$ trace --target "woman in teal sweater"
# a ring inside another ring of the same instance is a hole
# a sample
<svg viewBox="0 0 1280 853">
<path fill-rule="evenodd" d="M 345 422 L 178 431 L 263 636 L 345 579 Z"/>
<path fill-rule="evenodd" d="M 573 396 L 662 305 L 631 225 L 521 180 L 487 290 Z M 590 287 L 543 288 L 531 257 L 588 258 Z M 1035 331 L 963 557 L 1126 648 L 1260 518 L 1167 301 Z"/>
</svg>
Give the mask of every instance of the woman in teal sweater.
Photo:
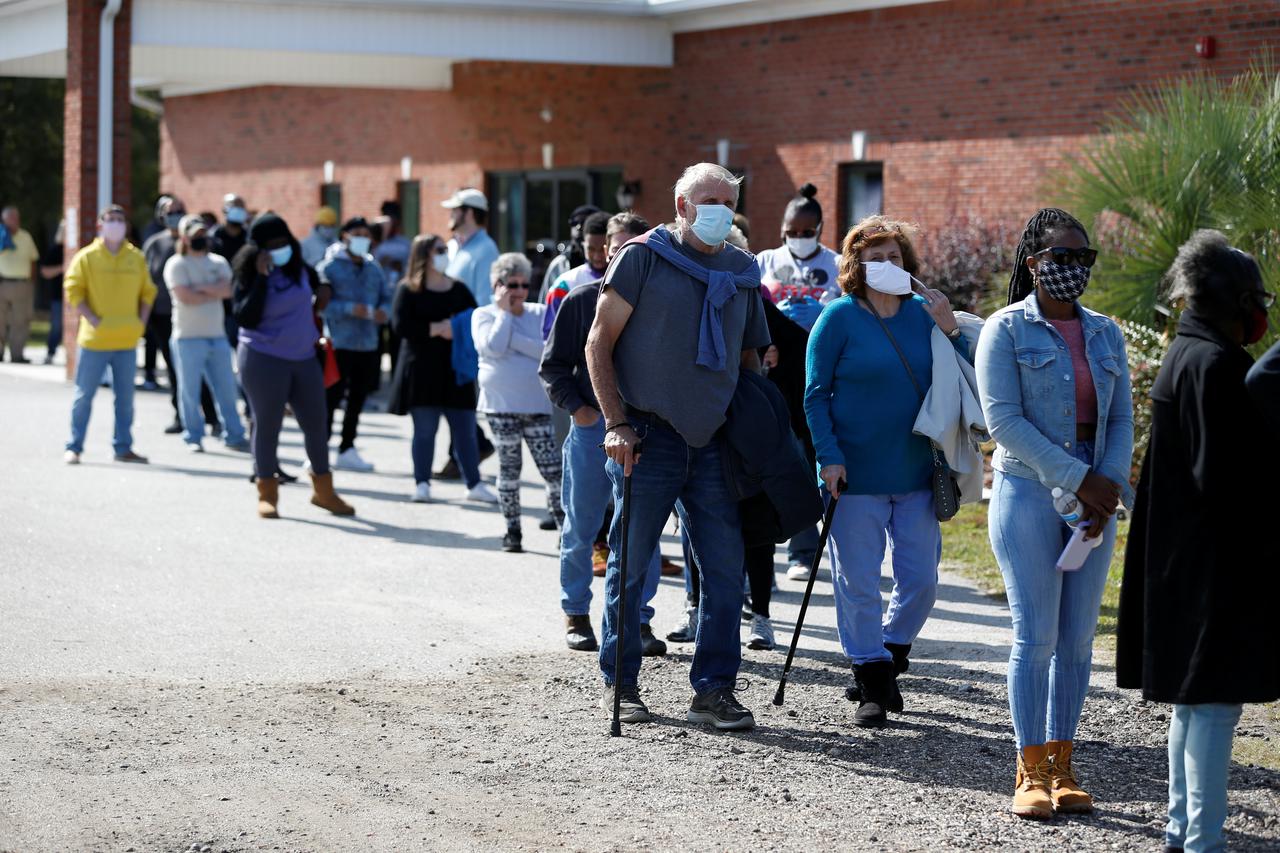
<svg viewBox="0 0 1280 853">
<path fill-rule="evenodd" d="M 960 340 L 958 324 L 946 297 L 937 291 L 911 285 L 919 264 L 905 225 L 874 215 L 862 221 L 844 237 L 838 282 L 845 295 L 828 305 L 814 326 L 807 348 L 805 409 L 823 482 L 834 496 L 846 484 L 831 525 L 830 544 L 838 630 L 844 652 L 852 661 L 860 704 L 853 723 L 862 727 L 884 725 L 887 711 L 903 710 L 895 676 L 907 669 L 910 648 L 931 610 L 935 599 L 942 540 L 930 489 L 932 458 L 929 440 L 913 433 L 913 426 L 932 379 L 931 333 L 935 325 L 956 342 Z M 882 625 L 879 579 L 888 535 L 893 541 L 894 590 Z M 902 352 L 901 357 L 886 332 L 886 327 Z"/>
</svg>

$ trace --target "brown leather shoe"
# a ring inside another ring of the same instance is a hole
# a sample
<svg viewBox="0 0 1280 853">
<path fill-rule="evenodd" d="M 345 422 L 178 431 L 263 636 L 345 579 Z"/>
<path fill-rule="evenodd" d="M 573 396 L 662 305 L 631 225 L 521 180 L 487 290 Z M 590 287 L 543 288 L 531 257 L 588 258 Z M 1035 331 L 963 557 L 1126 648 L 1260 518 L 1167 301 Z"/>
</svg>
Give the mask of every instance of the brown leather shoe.
<svg viewBox="0 0 1280 853">
<path fill-rule="evenodd" d="M 274 477 L 270 478 L 259 478 L 256 482 L 258 493 L 258 499 L 257 512 L 260 517 L 266 519 L 279 518 L 277 507 L 278 501 L 278 481 Z"/>
<path fill-rule="evenodd" d="M 597 543 L 593 548 L 593 553 L 592 557 L 593 565 L 593 576 L 598 577 L 605 577 L 609 555 L 609 551 L 608 547 Z"/>
<path fill-rule="evenodd" d="M 354 508 L 341 499 L 334 490 L 332 472 L 324 474 L 310 473 L 313 484 L 312 504 L 325 509 L 336 515 L 343 516 L 353 516 L 355 512 Z"/>
<path fill-rule="evenodd" d="M 1046 820 L 1053 816 L 1053 802 L 1050 792 L 1051 783 L 1049 773 L 1051 764 L 1047 745 L 1024 746 L 1017 759 L 1017 772 L 1011 810 L 1016 815 L 1023 818 Z"/>
<path fill-rule="evenodd" d="M 1091 796 L 1080 787 L 1072 769 L 1072 759 L 1073 745 L 1071 741 L 1050 741 L 1046 744 L 1050 759 L 1049 773 L 1051 782 L 1050 793 L 1055 811 L 1063 813 L 1085 813 L 1093 810 L 1093 802 Z"/>
<path fill-rule="evenodd" d="M 665 556 L 661 558 L 660 572 L 662 576 L 676 576 L 683 575 L 683 568 Z"/>
<path fill-rule="evenodd" d="M 138 454 L 131 450 L 122 454 L 118 453 L 114 455 L 114 460 L 118 462 L 136 464 L 148 464 L 149 460 L 145 457 Z"/>
</svg>

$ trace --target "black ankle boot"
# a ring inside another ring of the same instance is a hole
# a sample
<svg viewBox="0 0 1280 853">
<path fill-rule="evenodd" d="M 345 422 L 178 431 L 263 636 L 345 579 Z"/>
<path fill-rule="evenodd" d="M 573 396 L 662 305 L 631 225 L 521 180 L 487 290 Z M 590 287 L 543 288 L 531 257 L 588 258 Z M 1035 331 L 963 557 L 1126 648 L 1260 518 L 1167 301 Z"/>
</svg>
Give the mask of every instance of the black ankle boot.
<svg viewBox="0 0 1280 853">
<path fill-rule="evenodd" d="M 885 648 L 893 655 L 894 674 L 889 701 L 888 710 L 893 713 L 902 713 L 904 709 L 903 699 L 896 677 L 909 669 L 909 655 L 911 648 L 911 644 L 884 643 Z"/>
<path fill-rule="evenodd" d="M 889 661 L 875 661 L 868 663 L 854 666 L 855 681 L 862 697 L 854 717 L 854 725 L 861 727 L 882 727 L 887 720 L 887 714 L 894 678 L 893 663 Z"/>
</svg>

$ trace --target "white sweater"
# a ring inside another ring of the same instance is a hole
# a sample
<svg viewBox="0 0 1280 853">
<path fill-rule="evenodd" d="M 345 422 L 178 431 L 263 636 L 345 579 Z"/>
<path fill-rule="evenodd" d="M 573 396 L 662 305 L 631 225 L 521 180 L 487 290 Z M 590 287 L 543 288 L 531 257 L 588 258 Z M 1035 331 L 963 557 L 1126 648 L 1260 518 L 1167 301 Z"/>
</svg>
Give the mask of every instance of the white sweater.
<svg viewBox="0 0 1280 853">
<path fill-rule="evenodd" d="M 522 315 L 516 316 L 491 304 L 476 309 L 472 315 L 472 334 L 479 361 L 477 410 L 486 413 L 513 414 L 551 414 L 552 407 L 537 374 L 543 349 L 542 327 L 546 306 L 526 302 Z"/>
</svg>

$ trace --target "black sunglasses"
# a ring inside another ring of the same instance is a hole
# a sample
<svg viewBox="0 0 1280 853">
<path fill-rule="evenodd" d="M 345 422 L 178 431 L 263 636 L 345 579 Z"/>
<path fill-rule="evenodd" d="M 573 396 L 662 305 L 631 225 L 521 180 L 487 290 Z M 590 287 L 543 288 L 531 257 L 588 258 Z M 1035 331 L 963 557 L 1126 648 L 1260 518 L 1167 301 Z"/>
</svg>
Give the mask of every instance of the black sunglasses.
<svg viewBox="0 0 1280 853">
<path fill-rule="evenodd" d="M 1063 266 L 1069 265 L 1074 262 L 1078 262 L 1081 267 L 1091 268 L 1097 260 L 1098 252 L 1092 248 L 1072 249 L 1061 247 L 1050 247 L 1036 253 L 1036 258 L 1048 253 L 1053 263 Z"/>
<path fill-rule="evenodd" d="M 509 289 L 521 289 L 528 290 L 530 287 L 529 283 L 525 282 L 502 282 L 503 286 Z"/>
</svg>

